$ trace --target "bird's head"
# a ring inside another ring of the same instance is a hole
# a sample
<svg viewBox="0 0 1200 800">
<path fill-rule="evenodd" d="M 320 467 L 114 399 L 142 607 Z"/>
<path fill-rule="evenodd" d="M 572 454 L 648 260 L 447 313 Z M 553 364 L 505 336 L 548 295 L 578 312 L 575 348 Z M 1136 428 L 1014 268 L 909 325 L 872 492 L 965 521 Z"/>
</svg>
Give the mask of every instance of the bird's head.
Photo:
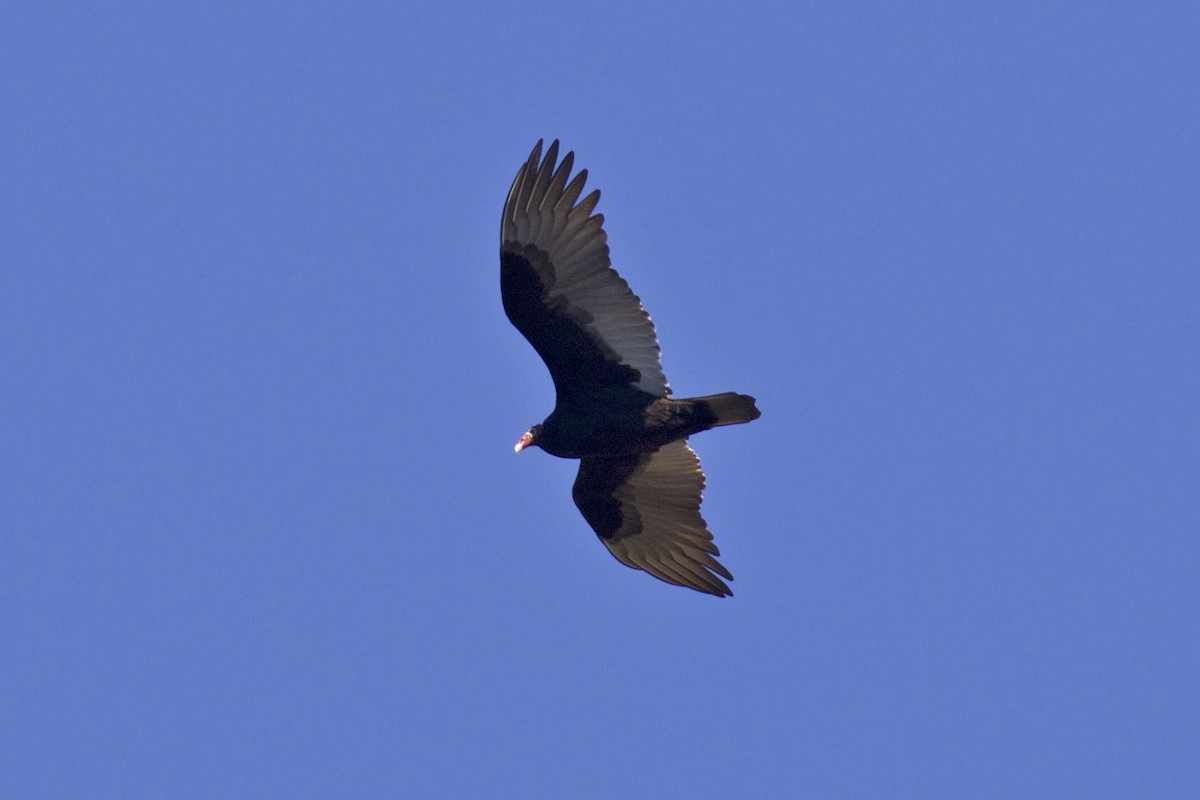
<svg viewBox="0 0 1200 800">
<path fill-rule="evenodd" d="M 516 453 L 520 453 L 524 449 L 529 446 L 540 446 L 539 440 L 543 429 L 543 425 L 539 423 L 534 425 L 525 433 L 520 438 L 516 444 L 514 449 Z"/>
</svg>

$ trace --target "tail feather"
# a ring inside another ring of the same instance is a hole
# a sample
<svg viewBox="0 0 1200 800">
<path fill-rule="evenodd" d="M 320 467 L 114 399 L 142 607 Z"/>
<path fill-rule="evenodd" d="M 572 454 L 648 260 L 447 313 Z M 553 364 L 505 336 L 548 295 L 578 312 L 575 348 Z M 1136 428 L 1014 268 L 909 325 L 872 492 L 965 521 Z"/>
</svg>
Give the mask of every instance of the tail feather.
<svg viewBox="0 0 1200 800">
<path fill-rule="evenodd" d="M 712 427 L 744 423 L 757 419 L 761 414 L 756 406 L 754 397 L 733 392 L 728 392 L 708 396 L 689 398 L 690 402 L 701 404 L 713 415 L 715 421 L 711 423 Z"/>
</svg>

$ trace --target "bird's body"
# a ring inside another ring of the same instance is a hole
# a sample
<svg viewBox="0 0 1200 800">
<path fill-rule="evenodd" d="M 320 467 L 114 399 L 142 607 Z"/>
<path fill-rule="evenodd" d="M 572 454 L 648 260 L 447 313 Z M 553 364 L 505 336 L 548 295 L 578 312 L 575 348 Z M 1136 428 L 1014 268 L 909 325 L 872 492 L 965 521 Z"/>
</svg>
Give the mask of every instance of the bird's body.
<svg viewBox="0 0 1200 800">
<path fill-rule="evenodd" d="M 732 593 L 716 575 L 733 578 L 714 558 L 719 554 L 699 512 L 704 477 L 686 438 L 711 427 L 749 422 L 759 416 L 753 397 L 731 393 L 674 400 L 659 362 L 659 347 L 650 318 L 623 279 L 610 266 L 602 216 L 591 213 L 600 196 L 597 190 L 577 202 L 587 176 L 584 170 L 570 179 L 573 152 L 557 165 L 557 140 L 540 162 L 540 141 L 515 178 L 504 208 L 501 229 L 501 292 L 506 315 L 544 360 L 555 384 L 557 399 L 553 413 L 521 437 L 516 450 L 535 445 L 558 457 L 582 459 L 572 496 L 584 517 L 617 559 L 668 582 L 721 596 Z"/>
<path fill-rule="evenodd" d="M 560 402 L 542 424 L 536 443 L 546 452 L 562 458 L 578 458 L 652 452 L 666 444 L 722 424 L 707 398 L 676 399 L 655 397 L 637 390 L 627 392 L 619 387 L 607 387 L 584 398 L 573 398 L 566 403 Z"/>
</svg>

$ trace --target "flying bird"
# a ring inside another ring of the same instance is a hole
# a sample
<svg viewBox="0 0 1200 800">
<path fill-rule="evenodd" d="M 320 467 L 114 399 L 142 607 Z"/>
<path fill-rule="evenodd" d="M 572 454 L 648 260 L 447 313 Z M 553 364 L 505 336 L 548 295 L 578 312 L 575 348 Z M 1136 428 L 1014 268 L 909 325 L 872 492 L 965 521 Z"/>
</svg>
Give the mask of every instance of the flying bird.
<svg viewBox="0 0 1200 800">
<path fill-rule="evenodd" d="M 732 392 L 674 400 L 660 363 L 660 349 L 652 321 L 629 286 L 611 266 L 602 214 L 592 214 L 601 194 L 595 189 L 580 201 L 588 171 L 571 176 L 575 154 L 569 151 L 559 164 L 557 139 L 541 158 L 543 141 L 539 141 L 515 177 L 504 206 L 501 224 L 501 292 L 506 315 L 546 363 L 557 393 L 554 411 L 520 437 L 514 450 L 536 446 L 555 456 L 581 460 L 572 495 L 576 506 L 610 552 L 623 564 L 646 572 L 663 581 L 721 597 L 733 594 L 721 578 L 732 580 L 730 572 L 716 560 L 719 551 L 699 511 L 705 478 L 687 437 L 710 428 L 748 422 L 760 416 L 753 397 Z"/>
</svg>

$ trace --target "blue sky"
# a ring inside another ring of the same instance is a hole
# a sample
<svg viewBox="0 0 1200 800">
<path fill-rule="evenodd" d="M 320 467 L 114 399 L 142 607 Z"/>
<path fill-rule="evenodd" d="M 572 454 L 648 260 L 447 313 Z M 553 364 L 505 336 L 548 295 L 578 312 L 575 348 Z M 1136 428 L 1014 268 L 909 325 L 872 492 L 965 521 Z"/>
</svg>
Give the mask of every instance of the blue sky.
<svg viewBox="0 0 1200 800">
<path fill-rule="evenodd" d="M 6 797 L 164 798 L 589 797 L 1182 797 L 1200 794 L 1197 596 L 1200 342 L 1200 13 L 1182 3 L 953 3 L 485 5 L 447 4 L 16 4 L 0 15 L 0 653 L 0 794 Z M 514 173 L 538 138 L 560 138 L 599 189 L 614 262 L 655 318 L 670 384 L 682 396 L 736 390 L 757 396 L 762 419 L 694 438 L 710 482 L 703 509 L 735 579 L 728 601 L 675 589 L 616 563 L 594 537 L 569 499 L 576 464 L 511 445 L 553 406 L 549 375 L 500 309 L 497 249 L 500 208 Z"/>
</svg>

